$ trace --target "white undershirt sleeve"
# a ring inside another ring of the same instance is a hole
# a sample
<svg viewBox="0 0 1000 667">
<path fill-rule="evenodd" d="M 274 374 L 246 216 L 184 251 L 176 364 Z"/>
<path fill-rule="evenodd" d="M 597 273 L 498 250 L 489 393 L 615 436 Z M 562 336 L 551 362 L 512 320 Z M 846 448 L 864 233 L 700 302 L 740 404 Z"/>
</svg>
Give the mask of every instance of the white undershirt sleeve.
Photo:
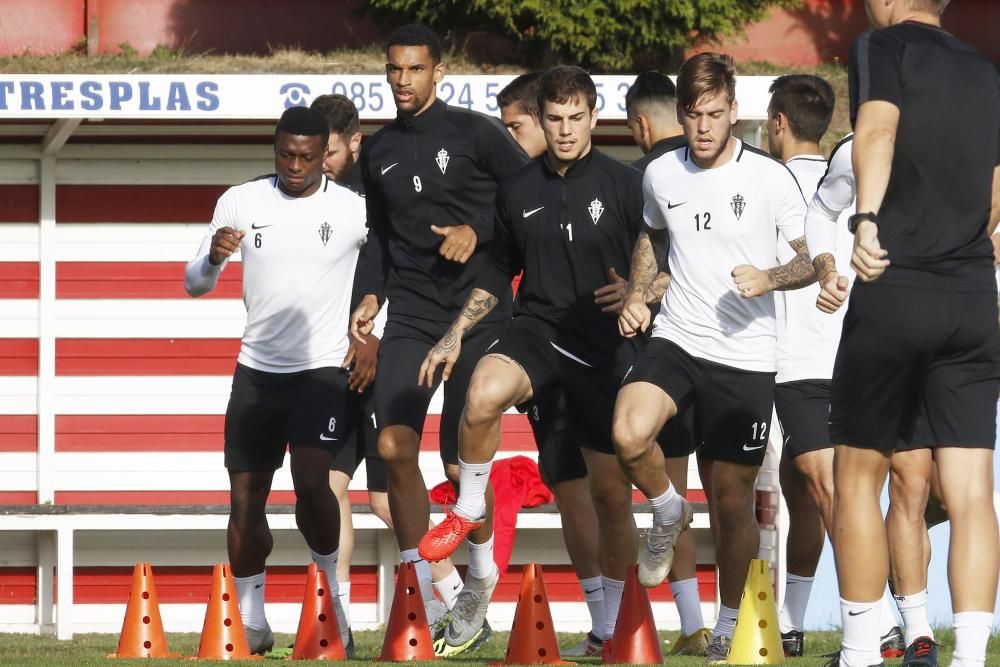
<svg viewBox="0 0 1000 667">
<path fill-rule="evenodd" d="M 227 191 L 218 201 L 215 210 L 212 221 L 200 245 L 195 257 L 186 265 L 185 274 L 185 289 L 190 296 L 197 297 L 206 294 L 214 289 L 222 272 L 229 263 L 229 257 L 217 266 L 212 264 L 209 259 L 212 238 L 217 230 L 227 226 L 236 228 L 235 197 L 230 196 L 231 191 Z"/>
<path fill-rule="evenodd" d="M 828 252 L 836 257 L 837 243 L 837 224 L 841 213 L 854 205 L 856 194 L 854 176 L 851 161 L 851 142 L 847 142 L 840 147 L 832 157 L 827 172 L 809 205 L 809 210 L 806 220 L 806 237 L 811 259 Z"/>
</svg>

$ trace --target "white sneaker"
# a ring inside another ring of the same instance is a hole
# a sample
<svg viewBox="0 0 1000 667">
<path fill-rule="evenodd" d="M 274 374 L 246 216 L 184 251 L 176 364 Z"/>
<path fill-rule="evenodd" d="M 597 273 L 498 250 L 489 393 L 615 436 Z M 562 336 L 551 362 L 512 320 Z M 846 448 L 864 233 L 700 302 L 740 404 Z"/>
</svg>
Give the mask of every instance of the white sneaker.
<svg viewBox="0 0 1000 667">
<path fill-rule="evenodd" d="M 679 521 L 670 525 L 659 525 L 655 524 L 646 532 L 644 544 L 640 548 L 638 556 L 638 575 L 640 583 L 645 587 L 652 588 L 663 582 L 670 570 L 672 565 L 675 545 L 681 533 L 689 526 L 693 519 L 693 509 L 687 499 L 681 498 L 682 508 L 681 516 Z"/>
<path fill-rule="evenodd" d="M 596 637 L 592 632 L 588 632 L 579 643 L 569 648 L 562 651 L 562 657 L 587 657 L 600 656 L 602 651 L 603 641 Z"/>
<path fill-rule="evenodd" d="M 258 655 L 263 655 L 268 652 L 273 648 L 274 640 L 273 634 L 268 624 L 262 629 L 257 629 L 244 626 L 244 630 L 251 653 Z"/>
<path fill-rule="evenodd" d="M 499 574 L 495 567 L 493 573 L 488 577 L 481 580 L 467 575 L 464 589 L 458 595 L 450 613 L 450 619 L 444 633 L 445 642 L 450 646 L 455 647 L 462 646 L 474 639 L 475 635 L 483 629 L 487 611 L 494 590 L 499 580 Z"/>
<path fill-rule="evenodd" d="M 448 620 L 448 609 L 446 605 L 436 598 L 425 602 L 425 612 L 432 639 L 441 635 Z"/>
</svg>

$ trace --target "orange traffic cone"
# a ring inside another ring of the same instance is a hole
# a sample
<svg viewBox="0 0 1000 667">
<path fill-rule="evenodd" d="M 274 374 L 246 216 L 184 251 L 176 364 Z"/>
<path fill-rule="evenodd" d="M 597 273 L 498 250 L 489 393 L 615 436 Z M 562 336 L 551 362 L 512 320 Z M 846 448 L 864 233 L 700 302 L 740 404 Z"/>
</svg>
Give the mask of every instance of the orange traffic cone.
<svg viewBox="0 0 1000 667">
<path fill-rule="evenodd" d="M 163 658 L 170 657 L 159 609 L 151 564 L 147 563 L 137 563 L 133 571 L 133 578 L 118 647 L 113 657 L 126 658 Z"/>
<path fill-rule="evenodd" d="M 663 657 L 649 599 L 645 588 L 639 583 L 636 565 L 628 569 L 621 604 L 609 653 L 603 662 L 614 664 L 663 664 Z"/>
<path fill-rule="evenodd" d="M 379 659 L 384 661 L 435 660 L 432 640 L 420 589 L 413 563 L 402 563 L 398 572 L 394 597 L 383 645 Z"/>
<path fill-rule="evenodd" d="M 543 580 L 541 566 L 535 563 L 525 565 L 517 606 L 504 661 L 492 664 L 503 665 L 553 664 L 560 665 L 576 664 L 561 659 Z"/>
<path fill-rule="evenodd" d="M 239 659 L 252 659 L 242 623 L 235 586 L 228 564 L 216 564 L 213 573 L 212 586 L 203 627 L 197 658 L 218 660 Z"/>
<path fill-rule="evenodd" d="M 312 562 L 308 569 L 304 600 L 292 655 L 293 660 L 318 659 L 341 660 L 346 659 L 346 653 L 342 641 L 334 606 L 334 597 L 330 593 L 328 581 L 325 572 Z"/>
</svg>

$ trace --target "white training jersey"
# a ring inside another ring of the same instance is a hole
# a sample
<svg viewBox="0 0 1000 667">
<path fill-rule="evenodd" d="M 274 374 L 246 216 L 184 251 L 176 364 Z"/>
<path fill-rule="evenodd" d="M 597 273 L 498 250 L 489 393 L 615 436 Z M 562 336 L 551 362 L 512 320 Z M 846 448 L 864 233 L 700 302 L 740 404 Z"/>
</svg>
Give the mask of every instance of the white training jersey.
<svg viewBox="0 0 1000 667">
<path fill-rule="evenodd" d="M 824 313 L 815 306 L 819 287 L 815 284 L 798 290 L 775 292 L 775 303 L 777 319 L 777 383 L 811 379 L 830 380 L 837 351 L 846 305 L 831 315 Z M 819 155 L 805 155 L 792 158 L 785 163 L 795 176 L 807 201 L 811 202 L 828 167 L 826 159 Z M 843 272 L 849 271 L 853 239 L 847 228 L 846 219 L 853 211 L 853 184 L 850 193 L 850 206 L 845 209 L 844 217 L 837 226 L 837 246 L 836 259 L 838 268 Z M 794 256 L 794 252 L 789 246 L 778 244 L 778 262 L 784 264 Z M 845 158 L 850 169 L 850 145 L 845 150 L 840 149 L 834 157 Z"/>
<path fill-rule="evenodd" d="M 776 266 L 777 246 L 803 237 L 805 203 L 794 177 L 784 165 L 762 151 L 737 140 L 732 158 L 725 165 L 703 170 L 692 161 L 687 146 L 676 149 L 651 162 L 644 176 L 644 219 L 650 229 L 668 229 L 670 244 L 668 262 L 672 281 L 654 323 L 653 336 L 670 340 L 694 357 L 749 371 L 774 372 L 776 367 L 775 314 L 773 294 L 746 300 L 739 294 L 731 274 L 734 268 L 745 263 L 765 270 Z"/>
<path fill-rule="evenodd" d="M 348 330 L 352 290 L 359 252 L 366 239 L 366 215 L 364 198 L 324 177 L 318 191 L 307 197 L 289 197 L 278 188 L 276 176 L 272 175 L 229 188 L 218 201 L 212 221 L 195 258 L 186 267 L 186 287 L 194 297 L 212 290 L 229 260 L 216 267 L 209 262 L 211 238 L 218 229 L 226 226 L 247 232 L 240 245 L 243 268 L 243 298 L 248 314 L 238 362 L 251 368 L 272 373 L 286 373 L 341 365 L 348 349 Z"/>
</svg>

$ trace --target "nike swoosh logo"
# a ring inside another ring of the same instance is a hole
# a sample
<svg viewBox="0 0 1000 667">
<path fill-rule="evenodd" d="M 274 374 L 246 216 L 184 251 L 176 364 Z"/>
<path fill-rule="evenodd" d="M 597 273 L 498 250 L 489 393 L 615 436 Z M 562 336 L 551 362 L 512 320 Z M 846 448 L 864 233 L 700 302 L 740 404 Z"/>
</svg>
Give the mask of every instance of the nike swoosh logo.
<svg viewBox="0 0 1000 667">
<path fill-rule="evenodd" d="M 254 590 L 259 589 L 263 587 L 263 585 L 262 583 L 260 584 L 255 585 Z"/>
<path fill-rule="evenodd" d="M 546 207 L 542 206 L 537 208 L 530 211 L 528 211 L 522 210 L 523 218 L 527 218 L 541 210 L 542 210 Z"/>
<path fill-rule="evenodd" d="M 668 209 L 672 209 L 683 205 L 687 203 L 688 202 L 684 202 L 674 203 L 668 201 L 668 206 L 667 204 Z"/>
<path fill-rule="evenodd" d="M 857 611 L 849 611 L 848 614 L 852 617 L 864 614 L 871 610 L 869 609 L 865 609 L 867 610 Z"/>
<path fill-rule="evenodd" d="M 482 476 L 488 474 L 485 472 L 479 472 L 475 473 L 475 476 Z"/>
<path fill-rule="evenodd" d="M 268 228 L 266 227 L 274 226 L 274 223 L 270 224 L 264 225 L 251 224 L 251 229 L 255 230 L 259 229 Z"/>
<path fill-rule="evenodd" d="M 592 590 L 584 590 L 585 594 L 587 594 L 587 595 L 595 593 L 601 590 L 601 588 L 596 588 Z"/>
<path fill-rule="evenodd" d="M 458 590 L 462 585 L 460 582 L 459 584 L 455 584 L 453 587 L 453 591 L 456 590 Z"/>
<path fill-rule="evenodd" d="M 332 437 L 326 437 L 326 436 L 322 434 L 319 436 L 320 440 L 327 441 L 334 441 L 338 440 L 338 438 Z"/>
<path fill-rule="evenodd" d="M 384 175 L 389 171 L 399 164 L 398 162 L 392 164 L 387 167 L 382 167 L 381 170 L 381 175 Z"/>
<path fill-rule="evenodd" d="M 757 450 L 763 448 L 766 444 L 762 444 L 754 447 L 748 447 L 746 443 L 744 443 L 742 449 L 747 452 Z"/>
</svg>

